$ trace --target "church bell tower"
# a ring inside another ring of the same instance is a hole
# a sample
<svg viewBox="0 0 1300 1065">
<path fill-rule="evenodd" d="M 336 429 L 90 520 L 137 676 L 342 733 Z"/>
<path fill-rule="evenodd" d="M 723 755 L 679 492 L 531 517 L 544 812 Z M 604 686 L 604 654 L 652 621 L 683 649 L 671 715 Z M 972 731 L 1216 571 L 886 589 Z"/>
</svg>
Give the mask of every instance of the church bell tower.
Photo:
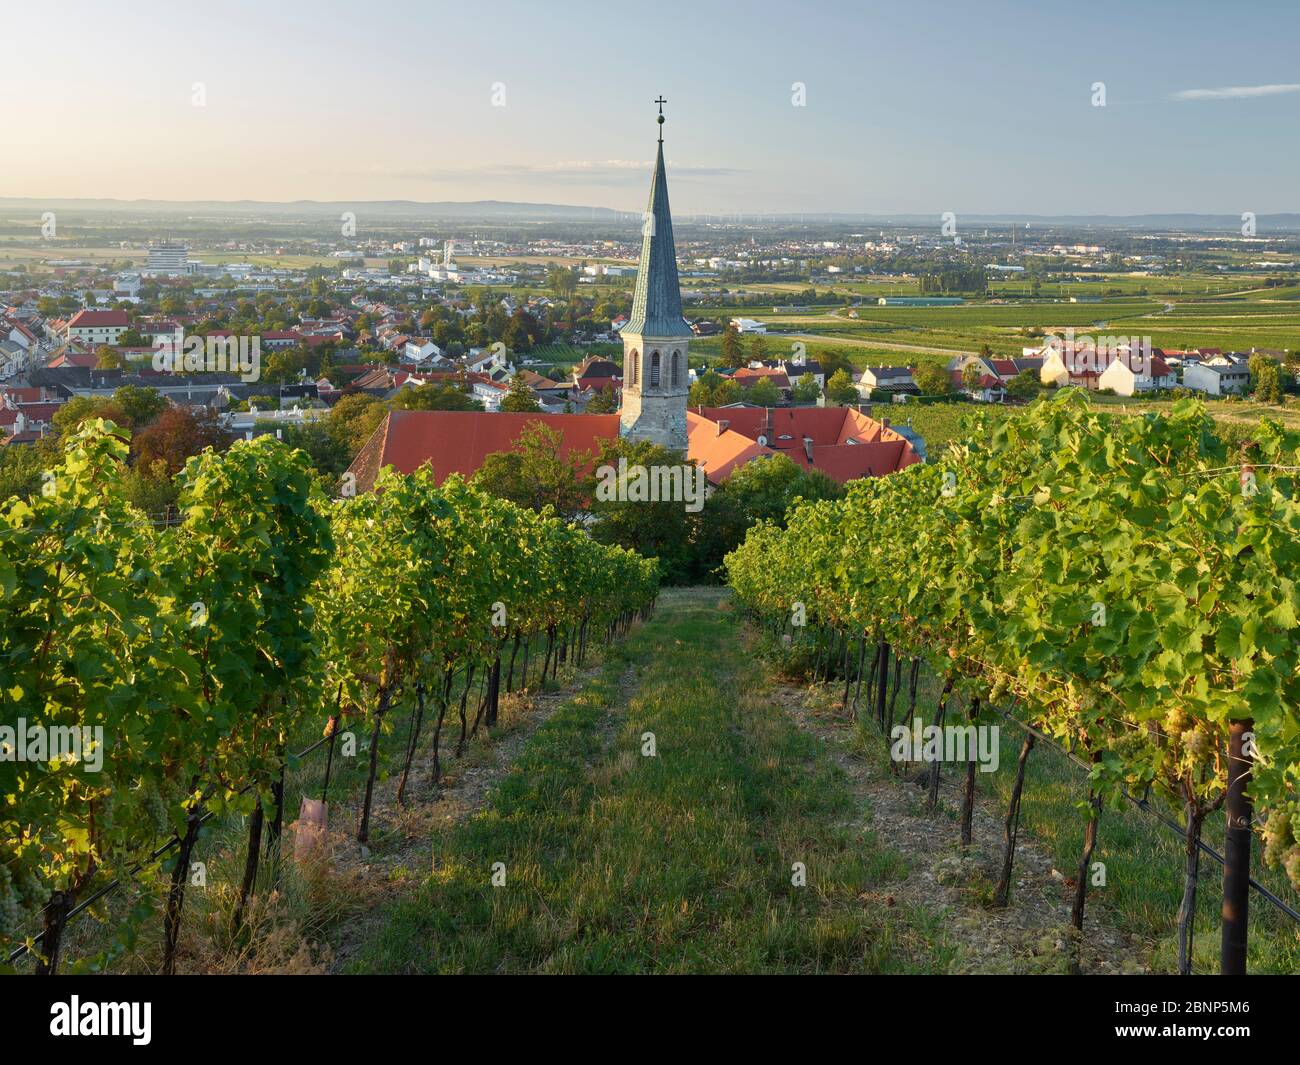
<svg viewBox="0 0 1300 1065">
<path fill-rule="evenodd" d="M 660 127 L 657 158 L 642 228 L 643 241 L 630 319 L 621 332 L 624 348 L 621 419 L 621 434 L 633 440 L 647 440 L 684 453 L 688 449 L 686 411 L 689 392 L 688 341 L 692 334 L 683 317 L 663 153 L 663 97 L 658 98 Z"/>
</svg>

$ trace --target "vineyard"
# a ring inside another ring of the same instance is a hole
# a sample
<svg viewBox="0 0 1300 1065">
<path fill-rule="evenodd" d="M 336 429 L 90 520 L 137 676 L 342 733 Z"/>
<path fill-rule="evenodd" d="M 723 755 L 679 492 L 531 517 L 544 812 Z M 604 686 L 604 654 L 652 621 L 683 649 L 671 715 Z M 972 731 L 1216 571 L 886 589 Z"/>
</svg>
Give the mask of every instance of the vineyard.
<svg viewBox="0 0 1300 1065">
<path fill-rule="evenodd" d="M 845 500 L 803 504 L 783 528 L 760 524 L 725 562 L 731 585 L 747 612 L 776 639 L 812 646 L 815 675 L 844 681 L 844 703 L 857 698 L 866 677 L 868 705 L 889 737 L 901 687 L 909 703 L 899 718 L 911 729 L 921 666 L 943 678 L 939 697 L 927 713 L 939 727 L 962 692 L 969 726 L 1009 722 L 1026 733 L 1006 814 L 1006 848 L 994 905 L 1007 905 L 1025 763 L 1037 740 L 1059 746 L 1087 772 L 1091 795 L 1072 920 L 1082 930 L 1089 865 L 1104 808 L 1132 803 L 1181 811 L 1186 873 L 1179 923 L 1179 971 L 1191 972 L 1191 936 L 1202 855 L 1219 857 L 1224 867 L 1222 970 L 1245 971 L 1252 836 L 1262 836 L 1265 860 L 1300 887 L 1300 596 L 1293 578 L 1300 560 L 1299 437 L 1267 422 L 1244 454 L 1220 440 L 1202 406 L 1189 400 L 1172 405 L 1169 414 L 1119 418 L 1098 413 L 1073 389 L 1021 415 L 986 424 L 935 464 L 915 466 L 896 476 L 855 482 Z M 1219 809 L 1227 815 L 1222 856 L 1201 841 L 1203 823 Z M 962 840 L 968 842 L 976 763 L 967 765 Z"/>
<path fill-rule="evenodd" d="M 164 972 L 173 971 L 191 853 L 204 823 L 222 813 L 248 818 L 249 839 L 236 923 L 256 880 L 263 835 L 277 848 L 285 811 L 284 777 L 294 737 L 314 733 L 329 759 L 344 725 L 370 733 L 369 764 L 356 835 L 362 845 L 368 840 L 380 742 L 398 700 L 414 707 L 406 738 L 401 788 L 420 745 L 428 692 L 435 779 L 443 730 L 459 678 L 461 743 L 466 733 L 466 703 L 476 671 L 482 679 L 479 718 L 494 726 L 501 690 L 528 673 L 531 650 L 544 678 L 565 656 L 581 662 L 590 640 L 609 642 L 652 607 L 657 591 L 656 564 L 632 552 L 596 543 L 580 529 L 478 492 L 454 477 L 438 487 L 426 471 L 405 478 L 385 471 L 372 494 L 330 499 L 305 456 L 267 436 L 194 457 L 178 476 L 180 495 L 175 517 L 155 522 L 125 502 L 121 488 L 129 442 L 112 424 L 97 420 L 76 433 L 30 503 L 13 498 L 0 508 L 0 738 L 0 944 L 10 962 L 29 953 L 44 973 L 56 970 L 68 920 L 113 887 L 166 867 Z M 155 908 L 143 905 L 125 918 L 117 949 Z M 111 961 L 112 949 L 77 963 L 99 969 Z"/>
</svg>

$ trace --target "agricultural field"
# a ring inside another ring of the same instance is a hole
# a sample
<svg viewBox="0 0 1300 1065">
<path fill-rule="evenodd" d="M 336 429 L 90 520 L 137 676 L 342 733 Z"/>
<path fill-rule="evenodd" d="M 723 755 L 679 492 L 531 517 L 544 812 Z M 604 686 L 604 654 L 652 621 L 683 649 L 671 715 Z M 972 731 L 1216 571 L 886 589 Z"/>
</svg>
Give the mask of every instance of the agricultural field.
<svg viewBox="0 0 1300 1065">
<path fill-rule="evenodd" d="M 986 345 L 1000 356 L 1018 356 L 1024 347 L 1039 344 L 1043 335 L 1073 328 L 1076 333 L 1150 336 L 1153 346 L 1162 348 L 1219 347 L 1229 351 L 1262 348 L 1293 350 L 1300 347 L 1300 285 L 1264 289 L 1251 279 L 1201 278 L 1165 279 L 1163 287 L 1150 286 L 1153 296 L 1115 295 L 1098 302 L 1073 303 L 1044 291 L 1038 299 L 1016 298 L 1012 282 L 994 286 L 1014 303 L 990 300 L 945 307 L 887 307 L 868 303 L 849 309 L 827 306 L 796 313 L 735 305 L 706 309 L 708 318 L 750 317 L 765 323 L 769 328 L 768 342 L 774 351 L 794 341 L 843 347 L 857 366 L 863 356 L 892 352 L 945 353 L 976 352 Z M 698 346 L 711 353 L 716 343 L 712 337 Z"/>
</svg>

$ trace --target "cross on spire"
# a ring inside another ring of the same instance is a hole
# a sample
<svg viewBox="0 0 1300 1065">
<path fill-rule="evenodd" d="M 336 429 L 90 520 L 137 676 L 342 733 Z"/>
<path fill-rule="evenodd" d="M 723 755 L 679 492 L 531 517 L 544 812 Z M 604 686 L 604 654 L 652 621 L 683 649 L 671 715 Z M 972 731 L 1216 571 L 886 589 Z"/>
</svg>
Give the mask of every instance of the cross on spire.
<svg viewBox="0 0 1300 1065">
<path fill-rule="evenodd" d="M 663 143 L 662 127 L 665 120 L 663 114 L 663 104 L 668 101 L 661 95 L 654 101 L 658 106 L 658 110 L 659 138 L 659 142 Z"/>
</svg>

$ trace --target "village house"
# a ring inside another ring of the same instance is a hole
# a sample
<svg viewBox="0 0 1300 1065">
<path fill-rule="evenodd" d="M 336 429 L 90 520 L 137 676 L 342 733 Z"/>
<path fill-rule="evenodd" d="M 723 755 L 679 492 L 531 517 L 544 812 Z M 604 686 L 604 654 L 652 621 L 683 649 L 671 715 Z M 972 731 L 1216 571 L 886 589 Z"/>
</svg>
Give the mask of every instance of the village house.
<svg viewBox="0 0 1300 1065">
<path fill-rule="evenodd" d="M 81 310 L 67 324 L 65 340 L 78 340 L 95 345 L 111 345 L 116 344 L 120 335 L 130 327 L 128 315 L 122 311 L 103 311 Z"/>
<path fill-rule="evenodd" d="M 1250 373 L 1248 365 L 1225 360 L 1188 362 L 1183 367 L 1183 384 L 1186 388 L 1215 396 L 1222 396 L 1230 394 L 1244 394 L 1250 387 Z"/>
</svg>

